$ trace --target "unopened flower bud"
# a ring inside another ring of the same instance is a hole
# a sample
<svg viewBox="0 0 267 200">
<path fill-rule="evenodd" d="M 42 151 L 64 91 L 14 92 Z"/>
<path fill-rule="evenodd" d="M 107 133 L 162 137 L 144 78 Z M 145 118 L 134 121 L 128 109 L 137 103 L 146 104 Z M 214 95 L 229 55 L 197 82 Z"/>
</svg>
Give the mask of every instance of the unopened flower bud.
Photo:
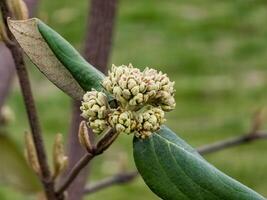
<svg viewBox="0 0 267 200">
<path fill-rule="evenodd" d="M 89 120 L 89 125 L 94 133 L 99 134 L 101 134 L 108 126 L 108 124 L 106 120 L 104 119 L 98 119 L 90 121 Z"/>
<path fill-rule="evenodd" d="M 68 158 L 69 157 L 65 156 L 64 151 L 63 139 L 62 134 L 56 134 L 56 136 L 53 148 L 53 156 L 54 172 L 53 176 L 55 179 L 59 175 L 66 169 L 68 162 Z"/>
<path fill-rule="evenodd" d="M 109 119 L 109 123 L 112 127 L 116 129 L 116 131 L 120 133 L 123 132 L 128 134 L 132 133 L 136 126 L 136 122 L 134 118 L 133 113 L 130 111 L 126 111 L 122 112 L 118 111 L 114 111 L 114 112 L 110 114 Z"/>
<path fill-rule="evenodd" d="M 35 173 L 39 175 L 41 174 L 40 167 L 38 160 L 38 159 L 35 146 L 33 140 L 32 135 L 28 132 L 26 132 L 25 135 L 25 145 L 26 149 L 25 150 L 25 154 L 27 162 L 31 168 L 32 168 Z"/>
<path fill-rule="evenodd" d="M 78 134 L 79 141 L 82 146 L 89 152 L 91 152 L 93 148 L 93 146 L 89 137 L 89 134 L 87 126 L 85 121 L 82 121 L 80 124 Z"/>
<path fill-rule="evenodd" d="M 84 95 L 82 103 L 82 105 L 80 108 L 82 112 L 82 116 L 86 119 L 91 121 L 97 119 L 102 119 L 106 118 L 109 111 L 108 101 L 106 96 L 104 93 L 93 90 L 93 91 L 88 92 Z"/>
<path fill-rule="evenodd" d="M 8 0 L 7 3 L 10 10 L 13 15 L 14 18 L 18 20 L 25 20 L 29 18 L 29 15 L 27 7 L 24 1 L 22 0 Z"/>
<path fill-rule="evenodd" d="M 164 113 L 160 108 L 152 107 L 149 106 L 145 111 L 140 113 L 137 118 L 137 129 L 136 136 L 144 139 L 145 138 L 152 134 L 152 132 L 154 132 L 158 130 L 163 122 L 165 121 L 164 114 Z"/>
</svg>

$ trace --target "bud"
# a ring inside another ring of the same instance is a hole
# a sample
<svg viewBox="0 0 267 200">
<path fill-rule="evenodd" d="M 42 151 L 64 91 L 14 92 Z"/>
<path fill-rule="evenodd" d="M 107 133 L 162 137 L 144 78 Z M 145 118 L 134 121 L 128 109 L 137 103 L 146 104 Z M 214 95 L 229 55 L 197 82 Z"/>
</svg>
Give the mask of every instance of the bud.
<svg viewBox="0 0 267 200">
<path fill-rule="evenodd" d="M 13 15 L 14 18 L 18 20 L 25 20 L 29 18 L 29 15 L 27 7 L 24 1 L 22 0 L 8 0 L 7 3 L 10 10 Z"/>
<path fill-rule="evenodd" d="M 109 119 L 109 123 L 111 126 L 111 127 L 115 128 L 116 131 L 120 133 L 123 132 L 129 134 L 133 132 L 136 126 L 136 121 L 135 121 L 133 113 L 130 111 L 126 111 L 122 112 L 118 111 L 114 111 L 114 112 L 110 114 Z"/>
<path fill-rule="evenodd" d="M 25 132 L 25 141 L 26 149 L 25 153 L 26 159 L 29 165 L 33 170 L 36 174 L 40 175 L 41 174 L 40 167 L 38 160 L 38 159 L 35 147 L 32 136 L 29 132 Z"/>
<path fill-rule="evenodd" d="M 102 84 L 105 89 L 109 92 L 113 94 L 115 99 L 120 103 L 121 107 L 125 108 L 126 107 L 129 109 L 134 110 L 139 108 L 137 107 L 145 103 L 144 98 L 140 98 L 140 93 L 143 97 L 143 93 L 145 92 L 146 86 L 142 79 L 142 73 L 139 69 L 135 68 L 130 64 L 127 66 L 124 65 L 116 67 L 114 64 L 108 74 L 108 76 L 104 79 Z"/>
<path fill-rule="evenodd" d="M 3 106 L 1 110 L 0 111 L 0 124 L 7 124 L 15 120 L 15 117 L 13 112 L 9 106 Z"/>
<path fill-rule="evenodd" d="M 62 139 L 62 134 L 56 134 L 56 136 L 53 148 L 53 156 L 54 172 L 53 176 L 54 178 L 58 177 L 58 175 L 62 173 L 66 168 L 68 163 L 68 157 L 64 155 L 64 147 Z"/>
<path fill-rule="evenodd" d="M 88 129 L 85 121 L 82 121 L 80 124 L 79 129 L 78 136 L 80 144 L 89 152 L 91 152 L 93 148 L 93 146 L 90 140 L 89 135 Z"/>
<path fill-rule="evenodd" d="M 102 119 L 106 118 L 110 108 L 109 107 L 107 98 L 105 94 L 104 93 L 93 90 L 93 91 L 88 92 L 84 95 L 82 103 L 82 105 L 80 108 L 82 112 L 82 116 L 86 119 L 91 121 L 97 119 Z"/>
<path fill-rule="evenodd" d="M 137 129 L 136 136 L 141 138 L 144 139 L 151 135 L 153 131 L 154 132 L 157 131 L 164 122 L 165 120 L 164 115 L 164 111 L 159 108 L 148 106 L 144 112 L 139 113 L 139 114 L 137 117 Z"/>
<path fill-rule="evenodd" d="M 0 18 L 0 43 L 1 41 L 6 42 L 4 41 L 9 41 L 9 39 L 6 32 L 5 26 L 1 15 Z"/>
<path fill-rule="evenodd" d="M 105 119 L 97 119 L 93 120 L 88 122 L 90 123 L 88 123 L 90 128 L 91 128 L 93 132 L 97 134 L 101 134 L 108 126 L 107 120 Z"/>
</svg>

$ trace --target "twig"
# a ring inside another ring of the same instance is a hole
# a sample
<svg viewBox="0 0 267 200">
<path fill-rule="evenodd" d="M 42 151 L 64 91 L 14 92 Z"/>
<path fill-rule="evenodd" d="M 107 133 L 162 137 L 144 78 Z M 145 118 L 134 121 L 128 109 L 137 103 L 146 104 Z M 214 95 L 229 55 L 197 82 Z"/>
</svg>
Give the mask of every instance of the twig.
<svg viewBox="0 0 267 200">
<path fill-rule="evenodd" d="M 13 59 L 9 51 L 5 45 L 0 42 L 0 88 L 0 111 L 7 97 L 12 84 L 12 81 L 15 74 L 15 68 L 14 64 Z M 32 16 L 37 5 L 38 1 L 39 0 L 25 0 L 25 2 L 27 5 L 29 12 L 30 15 Z"/>
<path fill-rule="evenodd" d="M 216 142 L 212 144 L 205 145 L 198 148 L 197 149 L 200 154 L 203 154 L 201 155 L 212 153 L 221 150 L 238 145 L 239 145 L 251 142 L 256 140 L 263 139 L 267 139 L 267 133 L 262 132 L 258 132 L 256 133 L 244 135 L 238 137 L 227 139 L 222 141 Z"/>
<path fill-rule="evenodd" d="M 91 194 L 103 189 L 107 188 L 111 186 L 118 185 L 130 182 L 134 180 L 137 177 L 138 173 L 137 171 L 132 171 L 134 172 L 130 172 L 122 173 L 118 174 L 100 181 L 91 186 L 89 186 L 84 190 L 84 194 Z"/>
<path fill-rule="evenodd" d="M 95 155 L 96 154 L 91 154 L 87 153 L 80 159 L 72 169 L 67 177 L 63 183 L 59 188 L 56 193 L 57 195 L 61 195 L 68 187 L 73 181 L 77 176 L 82 169 L 86 166 Z"/>
<path fill-rule="evenodd" d="M 117 0 L 90 0 L 90 11 L 88 16 L 86 34 L 84 54 L 85 59 L 104 73 L 107 71 L 108 58 L 109 58 L 111 50 L 111 44 L 114 26 L 115 19 L 117 10 Z M 78 141 L 77 134 L 80 120 L 78 120 L 76 116 L 81 115 L 77 111 L 73 113 L 73 119 L 78 121 L 72 121 L 72 126 L 71 131 L 69 134 L 69 153 L 70 167 L 73 167 L 74 163 L 77 162 L 77 157 L 79 158 L 83 152 Z M 83 190 L 87 180 L 90 172 L 89 166 L 84 169 L 72 183 L 68 189 L 67 200 L 82 200 Z M 79 108 L 77 101 L 74 105 L 74 110 Z M 72 138 L 75 137 L 75 139 Z"/>
<path fill-rule="evenodd" d="M 107 132 L 102 134 L 105 136 L 101 138 L 95 146 L 97 147 L 91 151 L 93 152 L 89 152 L 84 155 L 75 165 L 67 176 L 65 180 L 63 180 L 63 182 L 61 186 L 57 189 L 56 193 L 57 195 L 61 195 L 70 185 L 81 171 L 93 158 L 103 153 L 115 140 L 119 134 L 112 129 L 109 129 L 105 131 Z"/>
<path fill-rule="evenodd" d="M 29 80 L 27 70 L 26 72 L 25 63 L 23 58 L 23 54 L 16 41 L 14 37 L 8 28 L 7 23 L 7 18 L 12 16 L 7 5 L 7 0 L 1 0 L 0 5 L 8 38 L 9 38 L 10 42 L 6 41 L 5 44 L 9 49 L 13 57 L 15 64 L 16 69 L 18 76 L 21 89 L 26 109 L 33 139 L 37 153 L 38 161 L 40 165 L 42 183 L 48 200 L 52 200 L 56 199 L 54 191 L 54 183 L 52 179 L 51 180 L 51 175 L 47 161 L 46 153 L 44 149 L 43 138 L 42 140 L 41 130 L 34 101 Z"/>
</svg>

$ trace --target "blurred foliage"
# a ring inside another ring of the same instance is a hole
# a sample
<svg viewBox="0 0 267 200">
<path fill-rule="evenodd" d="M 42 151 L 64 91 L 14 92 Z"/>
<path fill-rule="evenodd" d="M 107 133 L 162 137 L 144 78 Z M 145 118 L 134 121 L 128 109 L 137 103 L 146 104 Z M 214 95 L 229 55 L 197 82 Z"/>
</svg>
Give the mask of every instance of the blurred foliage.
<svg viewBox="0 0 267 200">
<path fill-rule="evenodd" d="M 267 49 L 267 3 L 263 0 L 179 0 L 161 1 L 157 0 L 137 1 L 124 0 L 120 1 L 111 62 L 117 65 L 131 63 L 142 68 L 148 66 L 163 70 L 176 82 L 176 93 L 177 106 L 176 110 L 168 114 L 168 125 L 174 130 L 181 133 L 181 137 L 194 146 L 197 146 L 232 136 L 237 136 L 249 130 L 252 113 L 258 108 L 266 105 L 267 73 L 266 65 Z M 267 196 L 267 176 L 265 172 L 267 167 L 267 160 L 263 155 L 267 153 L 266 141 L 260 141 L 252 144 L 237 147 L 207 156 L 206 158 L 218 168 L 255 190 Z M 33 67 L 29 64 L 34 92 L 45 135 L 45 141 L 50 153 L 53 139 L 56 132 L 61 132 L 66 135 L 70 121 L 70 99 L 49 82 Z M 82 51 L 88 11 L 88 0 L 77 1 L 65 0 L 51 1 L 53 0 L 42 1 L 39 12 L 39 17 L 65 37 L 76 47 Z M 121 157 L 127 157 L 129 162 L 124 163 L 124 168 L 134 168 L 132 156 L 132 138 L 128 136 L 121 136 L 111 149 L 104 155 L 94 161 L 92 178 L 96 180 L 114 173 L 121 169 Z M 140 179 L 126 186 L 114 187 L 91 196 L 91 200 L 102 199 L 108 196 L 110 200 L 133 200 L 140 197 L 147 200 L 157 199 Z M 22 148 L 23 138 L 23 131 L 28 128 L 25 112 L 17 83 L 7 103 L 15 110 L 17 120 L 9 126 L 8 130 L 13 138 Z M 24 199 L 19 193 L 6 186 L 0 189 L 0 199 Z"/>
</svg>

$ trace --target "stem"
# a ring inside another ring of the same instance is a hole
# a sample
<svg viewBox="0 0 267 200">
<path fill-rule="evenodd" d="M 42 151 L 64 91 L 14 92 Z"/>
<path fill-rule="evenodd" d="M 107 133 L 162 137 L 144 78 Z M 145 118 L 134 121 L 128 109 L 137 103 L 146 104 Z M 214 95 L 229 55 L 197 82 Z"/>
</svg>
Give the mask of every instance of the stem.
<svg viewBox="0 0 267 200">
<path fill-rule="evenodd" d="M 96 183 L 94 185 L 90 186 L 84 190 L 84 194 L 91 194 L 104 189 L 115 185 L 119 185 L 122 184 L 127 183 L 133 180 L 137 177 L 138 173 L 137 171 L 132 171 L 134 172 L 121 173 L 113 176 L 109 178 L 107 178 Z"/>
<path fill-rule="evenodd" d="M 216 142 L 212 144 L 205 145 L 198 148 L 197 149 L 199 153 L 203 155 L 215 152 L 231 147 L 251 142 L 256 140 L 263 139 L 267 139 L 267 133 L 264 133 L 258 132 L 254 134 L 249 134 L 233 138 L 227 139 L 222 141 Z"/>
<path fill-rule="evenodd" d="M 56 199 L 54 191 L 54 183 L 51 178 L 51 174 L 48 166 L 46 154 L 44 147 L 43 140 L 41 134 L 41 130 L 33 97 L 29 80 L 28 74 L 25 67 L 25 63 L 23 58 L 23 54 L 16 41 L 14 37 L 8 28 L 7 23 L 7 18 L 12 16 L 8 8 L 6 0 L 1 0 L 0 5 L 4 21 L 7 34 L 11 42 L 4 42 L 10 51 L 13 57 L 16 69 L 18 76 L 21 89 L 30 125 L 32 135 L 36 150 L 39 164 L 40 164 L 41 176 L 41 180 L 48 200 L 52 200 Z"/>
<path fill-rule="evenodd" d="M 76 164 L 72 169 L 67 177 L 63 183 L 59 188 L 56 193 L 58 195 L 62 194 L 69 186 L 74 180 L 82 169 L 88 164 L 95 155 L 87 153 L 87 154 L 82 157 Z"/>
<path fill-rule="evenodd" d="M 117 0 L 91 0 L 90 7 L 90 11 L 88 17 L 88 21 L 85 42 L 84 56 L 86 60 L 96 67 L 104 73 L 107 71 L 107 65 L 111 50 L 111 44 L 114 26 L 115 19 L 117 10 Z M 70 168 L 77 162 L 77 158 L 79 158 L 83 152 L 78 141 L 77 135 L 79 122 L 80 122 L 77 116 L 80 115 L 79 108 L 76 101 L 73 107 L 74 111 L 73 114 L 71 131 L 69 134 L 69 152 Z M 67 200 L 79 200 L 82 198 L 83 192 L 89 172 L 88 168 L 85 168 L 78 176 L 73 182 L 68 189 L 68 193 Z M 78 151 L 78 154 L 74 153 Z"/>
<path fill-rule="evenodd" d="M 14 64 L 13 59 L 9 51 L 4 44 L 1 43 L 0 46 L 0 53 L 1 51 L 0 58 L 0 104 L 0 111 L 7 97 L 12 84 L 12 82 L 15 72 L 15 68 Z M 25 2 L 27 5 L 30 15 L 32 16 L 37 5 L 38 1 L 36 0 L 25 0 Z"/>
</svg>

